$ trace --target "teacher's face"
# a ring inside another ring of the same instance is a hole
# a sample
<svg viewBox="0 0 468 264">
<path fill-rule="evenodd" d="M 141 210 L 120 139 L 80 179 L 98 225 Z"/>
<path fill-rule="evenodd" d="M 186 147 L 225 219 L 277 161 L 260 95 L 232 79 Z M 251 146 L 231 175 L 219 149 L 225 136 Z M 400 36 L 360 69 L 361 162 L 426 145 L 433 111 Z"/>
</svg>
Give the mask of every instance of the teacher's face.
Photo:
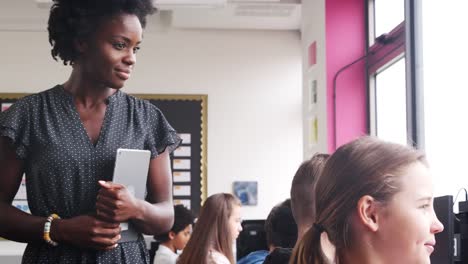
<svg viewBox="0 0 468 264">
<path fill-rule="evenodd" d="M 136 61 L 136 54 L 142 39 L 142 26 L 137 16 L 129 14 L 119 14 L 107 19 L 103 19 L 93 35 L 83 46 L 79 62 L 83 69 L 86 78 L 100 86 L 117 89 L 122 88 L 126 80 L 128 80 L 135 65 Z"/>
</svg>

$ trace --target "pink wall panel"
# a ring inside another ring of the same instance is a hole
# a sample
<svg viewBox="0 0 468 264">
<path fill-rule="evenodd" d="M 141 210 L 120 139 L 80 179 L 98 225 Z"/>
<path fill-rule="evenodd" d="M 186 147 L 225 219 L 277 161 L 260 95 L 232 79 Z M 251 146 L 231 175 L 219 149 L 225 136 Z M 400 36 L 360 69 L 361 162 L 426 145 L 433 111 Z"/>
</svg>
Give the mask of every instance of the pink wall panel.
<svg viewBox="0 0 468 264">
<path fill-rule="evenodd" d="M 338 75 L 336 84 L 336 128 L 334 127 L 333 114 L 333 80 L 337 72 L 342 68 L 351 63 L 365 54 L 366 37 L 365 14 L 365 1 L 361 0 L 326 0 L 326 61 L 327 83 L 327 115 L 328 149 L 331 153 L 339 146 L 359 136 L 367 133 L 367 113 L 366 86 L 365 65 L 363 61 L 355 64 Z M 336 147 L 335 144 L 335 128 L 336 130 Z"/>
</svg>

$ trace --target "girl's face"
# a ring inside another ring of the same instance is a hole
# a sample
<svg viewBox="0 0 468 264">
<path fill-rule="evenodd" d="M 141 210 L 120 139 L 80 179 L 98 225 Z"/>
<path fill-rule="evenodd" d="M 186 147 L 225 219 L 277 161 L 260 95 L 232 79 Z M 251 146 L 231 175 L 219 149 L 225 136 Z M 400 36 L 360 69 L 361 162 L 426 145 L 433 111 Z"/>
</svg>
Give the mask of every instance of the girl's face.
<svg viewBox="0 0 468 264">
<path fill-rule="evenodd" d="M 172 241 L 173 244 L 175 249 L 178 250 L 183 250 L 185 247 L 191 236 L 192 232 L 192 224 L 191 224 L 187 226 L 187 227 L 176 234 L 175 235 L 173 240 Z"/>
<path fill-rule="evenodd" d="M 99 86 L 117 89 L 123 87 L 125 82 L 130 76 L 136 61 L 136 53 L 142 40 L 142 28 L 139 20 L 137 16 L 128 14 L 119 14 L 101 22 L 94 35 L 89 38 L 89 40 L 80 45 L 81 55 L 77 62 L 82 68 L 86 78 Z"/>
<path fill-rule="evenodd" d="M 433 207 L 433 189 L 431 176 L 427 167 L 420 162 L 416 162 L 408 167 L 401 176 L 401 184 L 402 190 L 393 197 L 383 210 L 383 214 L 380 216 L 376 240 L 373 246 L 378 250 L 384 259 L 384 263 L 395 263 L 430 264 L 430 256 L 434 249 L 435 242 L 435 234 L 443 231 L 443 226 L 436 216 Z"/>
<path fill-rule="evenodd" d="M 239 236 L 239 234 L 242 230 L 241 221 L 242 223 L 241 216 L 241 206 L 237 205 L 234 205 L 233 208 L 231 215 L 229 218 L 229 226 L 231 235 L 234 240 Z"/>
</svg>

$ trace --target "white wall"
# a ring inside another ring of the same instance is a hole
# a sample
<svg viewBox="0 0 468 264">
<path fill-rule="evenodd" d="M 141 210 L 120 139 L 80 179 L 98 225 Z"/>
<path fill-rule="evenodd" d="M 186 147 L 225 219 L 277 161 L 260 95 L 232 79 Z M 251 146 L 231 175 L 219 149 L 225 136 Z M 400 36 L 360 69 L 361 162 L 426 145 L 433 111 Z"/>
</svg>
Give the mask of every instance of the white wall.
<svg viewBox="0 0 468 264">
<path fill-rule="evenodd" d="M 151 30 L 150 24 L 137 60 L 136 70 L 125 88 L 125 92 L 134 93 L 208 94 L 208 195 L 218 192 L 231 192 L 233 181 L 240 180 L 258 181 L 258 206 L 244 208 L 244 219 L 265 218 L 272 206 L 289 196 L 290 183 L 295 172 L 302 159 L 302 146 L 301 93 L 302 81 L 300 33 L 291 31 L 227 31 L 217 30 L 189 31 L 162 29 Z M 0 38 L 5 45 L 0 68 L 1 81 L 0 92 L 35 92 L 46 89 L 67 79 L 70 69 L 52 60 L 46 32 L 0 32 Z"/>
<path fill-rule="evenodd" d="M 303 19 L 301 28 L 302 36 L 302 54 L 303 76 L 303 139 L 304 143 L 303 152 L 304 159 L 310 158 L 315 152 L 328 153 L 327 142 L 327 102 L 326 63 L 326 38 L 325 15 L 325 0 L 317 0 L 315 1 L 303 1 L 302 6 L 302 17 L 306 17 L 309 19 Z M 317 81 L 317 104 L 312 110 L 309 106 L 310 90 L 310 83 L 313 79 Z M 317 55 L 317 63 L 309 68 L 309 45 L 316 41 Z M 313 133 L 310 122 L 315 116 L 318 120 L 318 141 L 310 143 L 310 134 Z"/>
</svg>

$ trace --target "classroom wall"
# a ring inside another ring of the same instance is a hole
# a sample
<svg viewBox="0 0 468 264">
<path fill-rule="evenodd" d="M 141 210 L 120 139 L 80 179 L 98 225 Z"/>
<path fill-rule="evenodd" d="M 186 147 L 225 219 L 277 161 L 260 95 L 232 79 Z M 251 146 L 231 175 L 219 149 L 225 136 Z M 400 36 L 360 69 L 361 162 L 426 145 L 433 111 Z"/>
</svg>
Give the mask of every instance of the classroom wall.
<svg viewBox="0 0 468 264">
<path fill-rule="evenodd" d="M 304 158 L 309 158 L 316 152 L 324 152 L 331 153 L 339 146 L 367 133 L 367 94 L 366 79 L 363 60 L 340 72 L 345 67 L 365 54 L 366 36 L 364 15 L 365 7 L 364 2 L 359 0 L 319 0 L 317 1 L 307 1 L 302 4 L 302 17 L 306 18 L 302 22 L 303 98 L 303 108 Z M 316 81 L 317 93 L 317 103 L 311 107 L 310 101 L 312 96 L 312 81 Z M 334 84 L 336 76 L 336 86 Z"/>
<path fill-rule="evenodd" d="M 231 192 L 233 181 L 258 181 L 258 205 L 244 208 L 244 219 L 266 218 L 269 211 L 273 206 L 289 196 L 289 186 L 296 169 L 302 160 L 302 143 L 301 92 L 302 82 L 300 32 L 290 31 L 195 30 L 189 31 L 161 28 L 152 28 L 148 25 L 141 51 L 138 55 L 136 69 L 131 79 L 126 86 L 125 91 L 131 93 L 208 94 L 208 195 L 219 192 Z M 0 37 L 6 45 L 0 70 L 2 82 L 0 92 L 37 92 L 48 88 L 67 79 L 70 69 L 52 60 L 46 32 L 0 31 Z"/>
<path fill-rule="evenodd" d="M 314 153 L 319 152 L 328 153 L 328 144 L 327 140 L 328 134 L 327 120 L 329 115 L 327 112 L 327 101 L 326 56 L 326 38 L 325 15 L 325 0 L 318 0 L 316 1 L 303 1 L 302 6 L 302 17 L 307 17 L 307 19 L 303 19 L 301 28 L 302 38 L 303 90 L 302 88 L 303 100 L 303 153 L 304 159 L 310 158 Z M 317 100 L 316 104 L 311 104 L 313 80 L 315 81 L 317 89 Z M 310 47 L 315 45 L 315 51 Z M 315 59 L 313 60 L 314 55 L 311 53 L 315 53 Z"/>
</svg>

